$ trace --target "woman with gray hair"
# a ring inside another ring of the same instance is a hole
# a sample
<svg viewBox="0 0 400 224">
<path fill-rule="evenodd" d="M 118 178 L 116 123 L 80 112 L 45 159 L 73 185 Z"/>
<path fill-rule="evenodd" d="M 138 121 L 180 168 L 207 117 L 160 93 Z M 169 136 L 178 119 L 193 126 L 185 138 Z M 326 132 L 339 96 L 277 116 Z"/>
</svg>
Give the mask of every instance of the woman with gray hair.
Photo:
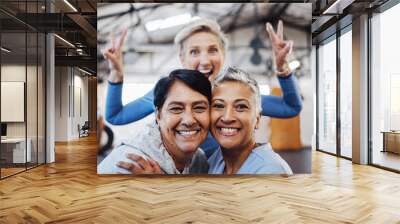
<svg viewBox="0 0 400 224">
<path fill-rule="evenodd" d="M 211 103 L 211 132 L 214 137 L 220 146 L 218 150 L 214 152 L 208 160 L 209 166 L 209 174 L 292 174 L 292 170 L 288 165 L 278 154 L 274 152 L 269 144 L 256 144 L 254 132 L 258 128 L 261 114 L 261 96 L 257 82 L 241 69 L 229 68 L 216 78 L 213 83 L 213 93 Z"/>
<path fill-rule="evenodd" d="M 214 21 L 206 19 L 201 19 L 191 22 L 181 30 L 176 36 L 175 43 L 179 48 L 179 58 L 183 67 L 189 69 L 198 70 L 203 74 L 211 81 L 213 81 L 224 65 L 227 48 L 227 41 L 218 24 Z M 261 114 L 265 116 L 284 118 L 292 117 L 298 115 L 302 107 L 301 99 L 296 86 L 295 78 L 288 66 L 287 57 L 292 48 L 293 42 L 283 40 L 283 24 L 279 20 L 278 27 L 276 34 L 270 23 L 267 23 L 266 28 L 272 43 L 273 55 L 275 59 L 276 71 L 283 93 L 283 97 L 277 96 L 261 95 Z M 137 121 L 154 112 L 154 108 L 152 104 L 154 96 L 153 89 L 142 97 L 131 102 L 126 105 L 122 106 L 122 85 L 124 72 L 123 68 L 122 49 L 126 32 L 124 32 L 118 44 L 102 52 L 104 56 L 110 63 L 111 70 L 106 101 L 106 106 L 105 117 L 108 122 L 114 125 L 122 125 Z M 208 157 L 219 147 L 210 134 L 201 146 Z"/>
</svg>

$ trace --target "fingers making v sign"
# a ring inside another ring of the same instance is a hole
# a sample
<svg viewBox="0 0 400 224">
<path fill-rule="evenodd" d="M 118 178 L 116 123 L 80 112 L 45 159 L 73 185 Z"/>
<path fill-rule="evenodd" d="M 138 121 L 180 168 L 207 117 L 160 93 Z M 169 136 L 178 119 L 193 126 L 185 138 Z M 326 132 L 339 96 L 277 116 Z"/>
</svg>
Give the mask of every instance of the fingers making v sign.
<svg viewBox="0 0 400 224">
<path fill-rule="evenodd" d="M 269 35 L 270 40 L 271 40 L 274 59 L 275 61 L 276 71 L 279 76 L 287 76 L 291 73 L 287 60 L 287 58 L 291 51 L 293 46 L 293 41 L 290 40 L 286 41 L 283 38 L 283 22 L 279 19 L 277 30 L 277 32 L 275 32 L 271 24 L 269 23 L 266 24 L 266 29 Z"/>
<path fill-rule="evenodd" d="M 113 34 L 112 37 L 112 46 L 102 51 L 104 57 L 109 63 L 111 71 L 109 78 L 109 81 L 113 83 L 122 82 L 123 78 L 123 49 L 125 38 L 127 34 L 127 29 L 125 29 L 122 33 L 120 38 L 118 42 L 118 44 L 116 44 L 115 36 Z"/>
</svg>

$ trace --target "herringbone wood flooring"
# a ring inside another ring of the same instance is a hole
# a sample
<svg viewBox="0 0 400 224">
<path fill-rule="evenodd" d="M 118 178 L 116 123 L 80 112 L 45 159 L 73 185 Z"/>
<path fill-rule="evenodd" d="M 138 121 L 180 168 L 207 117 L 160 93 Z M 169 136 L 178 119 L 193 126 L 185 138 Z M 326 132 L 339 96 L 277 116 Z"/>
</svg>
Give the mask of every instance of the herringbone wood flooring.
<svg viewBox="0 0 400 224">
<path fill-rule="evenodd" d="M 400 223 L 400 175 L 368 166 L 351 165 L 351 162 L 318 152 L 313 153 L 313 173 L 309 175 L 297 175 L 289 178 L 277 176 L 203 177 L 196 176 L 188 177 L 161 177 L 100 176 L 96 175 L 96 140 L 92 137 L 65 144 L 56 144 L 56 163 L 39 167 L 24 173 L 0 181 L 0 223 L 173 223 L 375 223 Z"/>
</svg>

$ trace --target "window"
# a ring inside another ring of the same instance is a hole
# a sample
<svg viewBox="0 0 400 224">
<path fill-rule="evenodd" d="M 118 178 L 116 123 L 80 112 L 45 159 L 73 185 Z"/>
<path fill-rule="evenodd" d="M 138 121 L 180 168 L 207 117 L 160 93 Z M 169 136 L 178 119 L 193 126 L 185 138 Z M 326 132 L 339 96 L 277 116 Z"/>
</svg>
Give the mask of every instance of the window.
<svg viewBox="0 0 400 224">
<path fill-rule="evenodd" d="M 1 124 L 5 128 L 2 132 L 2 138 L 0 146 L 0 178 L 4 178 L 37 166 L 41 164 L 45 163 L 45 60 L 46 56 L 45 47 L 45 34 L 29 26 L 9 15 L 0 11 L 0 44 L 1 48 L 0 53 L 0 82 L 1 98 L 8 100 L 3 100 L 0 106 L 0 110 L 2 115 Z M 32 2 L 22 1 L 2 1 L 1 6 L 6 6 L 15 9 L 16 7 L 20 10 L 18 16 L 24 16 L 24 13 L 40 13 L 42 10 L 40 6 L 44 5 L 45 1 L 36 1 Z M 9 99 L 15 99 L 14 102 Z"/>
<path fill-rule="evenodd" d="M 340 154 L 345 157 L 352 158 L 352 37 L 351 26 L 344 30 L 344 33 L 340 37 Z"/>
<path fill-rule="evenodd" d="M 336 40 L 334 35 L 331 40 L 324 44 L 319 46 L 318 51 L 318 117 L 318 149 L 324 151 L 332 153 L 336 153 Z"/>
<path fill-rule="evenodd" d="M 400 74 L 399 59 L 400 45 L 397 43 L 400 38 L 400 33 L 395 28 L 400 20 L 400 3 L 381 13 L 374 15 L 371 19 L 371 80 L 370 119 L 372 123 L 371 125 L 372 155 L 371 153 L 372 164 L 382 166 L 393 169 L 400 170 L 400 104 L 398 98 L 400 94 Z"/>
</svg>

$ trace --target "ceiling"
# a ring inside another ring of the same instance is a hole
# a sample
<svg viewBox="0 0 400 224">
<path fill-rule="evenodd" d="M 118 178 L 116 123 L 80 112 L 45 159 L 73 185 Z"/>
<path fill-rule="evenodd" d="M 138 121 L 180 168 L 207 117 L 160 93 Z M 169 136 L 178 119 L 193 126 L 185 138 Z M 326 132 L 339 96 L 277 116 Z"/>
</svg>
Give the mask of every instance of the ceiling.
<svg viewBox="0 0 400 224">
<path fill-rule="evenodd" d="M 15 57 L 27 54 L 23 51 L 27 45 L 27 53 L 29 57 L 30 52 L 35 53 L 37 44 L 28 44 L 34 36 L 29 34 L 31 32 L 35 33 L 52 32 L 72 44 L 68 44 L 59 38 L 55 38 L 55 43 L 56 65 L 69 65 L 78 66 L 95 73 L 96 71 L 96 50 L 97 0 L 68 0 L 71 6 L 62 0 L 37 0 L 33 1 L 17 0 L 0 0 L 0 23 L 3 36 L 3 45 L 7 44 L 7 47 L 13 49 L 13 53 Z M 25 31 L 27 39 L 28 45 L 25 44 Z"/>
<path fill-rule="evenodd" d="M 145 23 L 159 19 L 161 14 L 165 18 L 187 12 L 191 12 L 192 16 L 196 16 L 214 19 L 220 24 L 223 31 L 229 33 L 235 30 L 248 27 L 252 27 L 256 24 L 264 25 L 266 21 L 275 23 L 279 17 L 284 21 L 285 25 L 294 28 L 309 32 L 311 21 L 311 15 L 308 15 L 311 9 L 311 5 L 303 4 L 239 3 L 127 3 L 121 4 L 99 3 L 98 8 L 98 42 L 100 46 L 108 42 L 111 34 L 120 32 L 122 28 L 128 28 L 137 43 L 150 43 L 154 44 L 171 43 L 176 33 L 182 26 L 176 26 L 161 30 L 150 32 L 146 30 Z"/>
<path fill-rule="evenodd" d="M 374 12 L 374 10 L 386 3 L 389 0 L 311 0 L 313 4 L 312 32 L 313 44 L 316 44 L 332 35 L 338 30 L 342 29 L 347 26 L 351 24 L 353 18 L 365 13 Z"/>
<path fill-rule="evenodd" d="M 98 50 L 110 42 L 111 33 L 117 34 L 124 28 L 130 28 L 130 41 L 143 48 L 148 45 L 159 46 L 172 43 L 174 35 L 182 27 L 178 26 L 151 32 L 146 30 L 145 23 L 159 18 L 159 15 L 176 15 L 180 13 L 189 11 L 193 16 L 212 18 L 218 21 L 224 32 L 229 33 L 244 28 L 255 27 L 257 23 L 261 28 L 267 21 L 277 23 L 277 18 L 281 18 L 286 26 L 307 32 L 312 31 L 313 39 L 330 34 L 323 34 L 327 29 L 348 14 L 356 15 L 367 10 L 373 9 L 388 1 L 386 0 L 340 0 L 351 4 L 345 5 L 340 14 L 324 14 L 325 10 L 334 4 L 335 0 L 316 0 L 290 1 L 300 3 L 311 3 L 309 4 L 289 4 L 284 1 L 276 0 L 268 3 L 130 3 L 114 4 L 112 0 L 68 0 L 70 6 L 63 0 L 37 0 L 33 1 L 19 0 L 0 0 L 0 24 L 2 32 L 8 34 L 3 36 L 9 43 L 13 42 L 11 47 L 25 46 L 25 39 L 16 37 L 27 31 L 53 32 L 76 46 L 73 48 L 58 38 L 55 39 L 56 51 L 56 64 L 61 65 L 66 65 L 85 66 L 92 71 L 96 71 L 97 59 L 103 60 Z M 35 41 L 31 45 L 28 37 L 28 46 L 27 53 L 34 52 L 31 48 L 36 48 Z M 312 15 L 307 14 L 311 7 Z"/>
</svg>

